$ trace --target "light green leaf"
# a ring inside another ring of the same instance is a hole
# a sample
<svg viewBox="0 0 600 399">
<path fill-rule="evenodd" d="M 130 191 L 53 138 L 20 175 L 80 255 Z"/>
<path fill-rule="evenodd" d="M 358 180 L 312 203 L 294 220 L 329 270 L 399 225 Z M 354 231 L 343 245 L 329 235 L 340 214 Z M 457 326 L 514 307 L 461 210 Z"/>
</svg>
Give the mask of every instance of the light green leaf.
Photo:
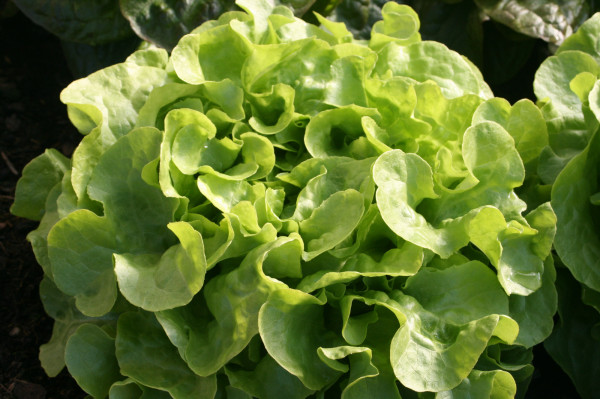
<svg viewBox="0 0 600 399">
<path fill-rule="evenodd" d="M 149 66 L 158 68 L 165 69 L 169 68 L 168 64 L 169 62 L 169 56 L 168 52 L 163 49 L 154 47 L 148 47 L 142 46 L 145 48 L 141 48 L 128 56 L 125 62 L 132 63 L 141 66 Z"/>
<path fill-rule="evenodd" d="M 88 189 L 90 197 L 104 205 L 104 215 L 117 226 L 115 240 L 120 243 L 120 247 L 126 247 L 128 253 L 143 250 L 155 251 L 170 246 L 174 240 L 166 225 L 173 220 L 175 211 L 179 205 L 179 200 L 165 197 L 159 188 L 148 185 L 141 177 L 142 171 L 146 164 L 156 159 L 159 154 L 161 135 L 155 128 L 144 127 L 135 129 L 115 143 L 101 158 L 91 177 Z M 114 170 L 120 171 L 117 175 Z"/>
<path fill-rule="evenodd" d="M 367 337 L 369 327 L 378 321 L 379 317 L 377 311 L 371 311 L 356 315 L 351 315 L 352 311 L 352 307 L 354 300 L 360 300 L 360 298 L 348 295 L 342 298 L 340 302 L 341 311 L 343 320 L 342 333 L 343 338 L 351 345 L 362 345 Z"/>
<path fill-rule="evenodd" d="M 270 93 L 274 84 L 284 84 L 295 89 L 294 102 L 294 110 L 299 113 L 313 115 L 325 108 L 323 104 L 327 85 L 333 78 L 330 71 L 331 66 L 338 57 L 335 52 L 326 42 L 312 38 L 308 38 L 285 43 L 264 45 L 256 47 L 244 65 L 242 71 L 242 82 L 246 91 L 252 93 Z M 277 109 L 282 109 L 281 105 L 277 104 Z"/>
<path fill-rule="evenodd" d="M 432 126 L 424 121 L 415 118 L 415 113 L 417 106 L 417 93 L 414 85 L 410 79 L 399 77 L 388 79 L 368 79 L 365 84 L 368 105 L 377 109 L 381 117 L 380 125 L 384 129 L 378 129 L 374 120 L 370 118 L 362 118 L 362 125 L 368 140 L 379 142 L 385 145 L 382 149 L 398 148 L 408 152 L 416 152 L 415 140 L 430 133 Z M 437 104 L 438 111 L 445 103 L 440 91 L 441 103 Z"/>
<path fill-rule="evenodd" d="M 594 14 L 585 22 L 571 35 L 567 37 L 557 50 L 557 54 L 565 51 L 576 50 L 584 52 L 594 57 L 600 65 L 600 54 L 599 49 L 600 49 L 598 41 L 600 24 L 600 14 Z"/>
<path fill-rule="evenodd" d="M 518 324 L 506 316 L 491 314 L 479 319 L 460 325 L 445 323 L 432 313 L 418 310 L 414 306 L 421 307 L 412 299 L 397 292 L 393 297 L 400 306 L 392 304 L 392 307 L 405 312 L 407 320 L 396 333 L 391 344 L 391 361 L 396 376 L 402 384 L 416 391 L 440 391 L 454 388 L 471 372 L 480 355 L 494 336 L 507 343 L 512 343 L 518 334 Z"/>
<path fill-rule="evenodd" d="M 365 276 L 407 276 L 414 275 L 422 266 L 424 258 L 424 252 L 423 248 L 410 242 L 405 242 L 398 248 L 393 248 L 384 252 L 379 261 L 375 261 L 372 257 L 364 253 L 360 253 L 349 258 L 344 265 L 342 271 L 355 271 Z"/>
<path fill-rule="evenodd" d="M 465 133 L 463 144 L 463 157 L 468 170 L 481 182 L 489 182 L 493 184 L 501 180 L 503 186 L 509 189 L 522 185 L 525 176 L 523 165 L 519 154 L 516 150 L 514 140 L 500 125 L 492 122 L 483 122 L 470 127 Z"/>
<path fill-rule="evenodd" d="M 465 324 L 454 324 L 426 310 L 412 297 L 395 289 L 389 296 L 382 292 L 368 291 L 355 298 L 369 305 L 374 305 L 388 310 L 397 318 L 396 330 L 391 341 L 391 346 L 388 352 L 395 376 L 405 386 L 416 391 L 441 391 L 454 388 L 469 374 L 489 342 L 496 339 L 509 344 L 513 342 L 518 333 L 518 324 L 508 317 L 496 314 L 489 314 L 484 317 Z M 390 324 L 387 328 L 393 332 L 394 328 Z M 379 318 L 382 319 L 382 313 L 378 312 Z M 367 342 L 371 342 L 367 334 Z"/>
<path fill-rule="evenodd" d="M 473 370 L 457 387 L 449 391 L 436 392 L 435 399 L 459 399 L 482 398 L 507 399 L 511 399 L 515 397 L 517 390 L 517 386 L 511 374 L 503 370 L 485 371 Z"/>
<path fill-rule="evenodd" d="M 332 347 L 341 342 L 324 326 L 322 303 L 316 298 L 300 291 L 288 289 L 280 289 L 272 293 L 267 301 L 260 310 L 258 324 L 261 337 L 268 352 L 282 367 L 292 374 L 298 377 L 307 388 L 315 390 L 321 389 L 335 381 L 344 371 L 333 369 L 321 360 L 318 354 L 319 347 Z"/>
<path fill-rule="evenodd" d="M 251 132 L 240 134 L 240 138 L 243 142 L 241 152 L 241 154 L 245 164 L 256 166 L 256 172 L 248 177 L 249 180 L 255 180 L 264 178 L 271 173 L 275 165 L 276 160 L 275 158 L 274 147 L 268 139 L 260 135 Z"/>
<path fill-rule="evenodd" d="M 431 169 L 428 164 L 417 155 L 413 154 L 406 154 L 400 150 L 393 150 L 385 153 L 378 158 L 373 167 L 374 180 L 378 186 L 376 195 L 377 205 L 384 220 L 391 230 L 406 240 L 422 247 L 430 249 L 446 257 L 459 248 L 467 244 L 469 238 L 459 235 L 457 229 L 452 225 L 438 229 L 429 224 L 425 218 L 415 211 L 416 206 L 425 198 L 437 198 L 434 187 Z"/>
<path fill-rule="evenodd" d="M 502 125 L 513 138 L 515 142 L 515 146 L 519 153 L 522 159 L 524 164 L 534 161 L 538 158 L 542 150 L 548 143 L 548 139 L 547 128 L 541 112 L 530 100 L 521 100 L 517 102 L 512 106 L 505 100 L 500 98 L 493 98 L 480 105 L 473 116 L 473 124 L 485 121 L 492 121 Z"/>
<path fill-rule="evenodd" d="M 335 193 L 347 190 L 353 190 L 363 194 L 364 207 L 368 207 L 372 200 L 374 187 L 370 174 L 373 159 L 356 160 L 344 157 L 312 158 L 300 164 L 288 174 L 281 174 L 277 176 L 282 181 L 303 188 L 297 197 L 293 220 L 301 221 L 310 218 L 314 211 L 327 199 Z"/>
<path fill-rule="evenodd" d="M 572 79 L 569 84 L 570 89 L 578 96 L 584 107 L 590 105 L 588 99 L 590 92 L 593 88 L 597 80 L 596 75 L 590 72 L 581 72 Z"/>
<path fill-rule="evenodd" d="M 553 106 L 563 119 L 573 119 L 583 122 L 583 114 L 581 110 L 581 102 L 577 94 L 570 90 L 570 82 L 579 74 L 583 72 L 589 72 L 598 77 L 600 71 L 600 67 L 591 55 L 578 51 L 564 51 L 548 58 L 542 63 L 536 72 L 534 83 L 534 92 L 539 100 L 549 99 Z"/>
<path fill-rule="evenodd" d="M 183 109 L 182 113 L 193 113 L 195 117 L 189 115 L 189 119 L 174 127 L 173 122 L 179 113 L 169 113 L 168 124 L 169 129 L 165 136 L 165 141 L 172 137 L 171 155 L 173 164 L 184 174 L 193 175 L 203 168 L 209 167 L 218 171 L 224 171 L 232 166 L 240 150 L 240 145 L 227 138 L 221 139 L 215 138 L 217 130 L 213 123 L 202 113 Z M 168 159 L 166 148 L 163 152 L 163 160 Z M 167 167 L 162 169 L 166 171 Z"/>
<path fill-rule="evenodd" d="M 140 127 L 145 126 L 156 127 L 162 131 L 164 128 L 164 120 L 167 113 L 173 109 L 186 108 L 194 109 L 198 111 L 203 111 L 203 105 L 202 100 L 198 97 L 200 93 L 198 86 L 186 84 L 170 82 L 151 91 L 146 101 L 139 111 L 135 126 Z"/>
<path fill-rule="evenodd" d="M 324 103 L 336 106 L 346 106 L 351 105 L 366 106 L 365 82 L 372 69 L 374 62 L 374 54 L 369 54 L 360 56 L 356 54 L 346 55 L 340 54 L 341 58 L 335 60 L 331 66 L 332 79 L 326 84 Z M 340 53 L 339 46 L 335 49 Z"/>
<path fill-rule="evenodd" d="M 491 314 L 508 315 L 509 311 L 509 300 L 492 270 L 478 261 L 472 261 L 461 265 L 452 266 L 442 270 L 430 268 L 423 268 L 415 275 L 408 278 L 403 292 L 415 298 L 423 308 L 441 318 L 458 325 L 468 323 Z"/>
<path fill-rule="evenodd" d="M 207 267 L 202 236 L 186 222 L 175 222 L 168 225 L 169 229 L 176 235 L 181 243 L 167 249 L 163 254 L 114 254 L 115 272 L 121 293 L 133 304 L 146 310 L 153 311 L 158 311 L 184 305 L 190 302 L 193 297 L 202 288 Z"/>
<path fill-rule="evenodd" d="M 448 172 L 445 167 L 436 167 L 436 158 L 439 151 L 446 147 L 456 156 L 461 145 L 463 136 L 467 128 L 471 126 L 473 114 L 483 99 L 476 95 L 470 94 L 450 99 L 446 98 L 440 86 L 430 80 L 423 83 L 415 84 L 414 88 L 417 95 L 417 103 L 414 113 L 415 117 L 429 125 L 417 131 L 415 138 L 420 146 L 415 151 L 434 168 L 437 174 L 444 174 Z M 461 170 L 462 159 L 453 159 L 452 168 Z"/>
<path fill-rule="evenodd" d="M 216 133 L 216 128 L 207 116 L 198 110 L 186 109 L 174 109 L 167 113 L 164 123 L 164 132 L 160 146 L 159 181 L 160 186 L 165 196 L 177 198 L 185 198 L 185 194 L 179 191 L 185 191 L 185 186 L 193 183 L 195 179 L 191 176 L 186 176 L 177 168 L 173 162 L 173 148 L 174 142 L 179 133 L 182 132 L 183 137 L 196 137 L 197 139 L 201 137 L 212 138 Z M 193 158 L 190 160 L 186 153 L 178 154 L 180 164 L 191 168 L 198 160 Z"/>
<path fill-rule="evenodd" d="M 245 115 L 244 104 L 244 91 L 230 79 L 226 79 L 216 82 L 205 82 L 200 88 L 200 92 L 208 101 L 209 112 L 212 107 L 216 107 L 224 112 L 230 118 L 237 121 L 243 119 Z"/>
<path fill-rule="evenodd" d="M 326 18 L 315 11 L 315 15 L 320 25 L 321 29 L 328 31 L 337 39 L 338 43 L 352 43 L 353 39 L 352 33 L 348 29 L 345 23 L 340 22 L 336 22 Z"/>
<path fill-rule="evenodd" d="M 499 259 L 492 257 L 492 262 L 496 267 L 498 271 L 498 277 L 507 294 L 529 295 L 540 288 L 542 283 L 543 265 L 543 260 L 547 254 L 543 256 L 539 256 L 532 247 L 538 238 L 537 231 L 517 222 L 510 222 L 505 230 L 500 233 L 498 237 L 502 247 L 502 253 Z"/>
<path fill-rule="evenodd" d="M 246 38 L 236 32 L 228 23 L 187 35 L 181 39 L 173 51 L 171 60 L 178 76 L 184 81 L 191 84 L 200 84 L 206 81 L 220 81 L 224 79 L 229 79 L 236 83 L 240 82 L 241 71 L 245 60 L 251 52 L 252 47 Z"/>
<path fill-rule="evenodd" d="M 306 244 L 306 251 L 302 258 L 307 261 L 317 256 L 327 250 L 331 249 L 348 237 L 357 226 L 364 213 L 364 198 L 362 194 L 354 190 L 350 189 L 349 190 L 341 191 L 335 193 L 323 201 L 314 211 L 309 218 L 300 221 L 299 226 L 301 235 Z"/>
<path fill-rule="evenodd" d="M 491 97 L 489 88 L 476 68 L 457 53 L 449 49 L 441 43 L 430 41 L 423 41 L 404 46 L 394 43 L 387 44 L 379 53 L 379 58 L 375 70 L 376 75 L 383 76 L 390 71 L 393 76 L 399 76 L 408 77 L 420 82 L 431 80 L 439 85 L 445 97 L 452 99 L 467 94 L 475 94 L 485 99 Z"/>
<path fill-rule="evenodd" d="M 258 93 L 250 93 L 247 98 L 250 104 L 252 115 L 248 121 L 251 127 L 258 132 L 264 134 L 273 134 L 278 133 L 285 129 L 292 121 L 295 109 L 294 104 L 295 91 L 291 86 L 282 83 L 278 83 L 270 87 L 269 91 Z"/>
<path fill-rule="evenodd" d="M 415 208 L 424 198 L 436 198 L 439 196 L 435 193 L 433 180 L 429 177 L 432 173 L 430 166 L 421 158 L 415 154 L 407 154 L 400 150 L 393 150 L 385 153 L 378 158 L 373 167 L 373 176 L 376 184 L 380 187 L 385 187 L 401 181 L 406 188 L 406 200 L 408 205 Z"/>
<path fill-rule="evenodd" d="M 366 116 L 377 118 L 378 113 L 374 109 L 360 107 L 352 105 L 325 111 L 312 118 L 306 128 L 305 139 L 306 148 L 313 157 L 317 158 L 321 158 L 333 156 L 345 156 L 357 159 L 362 159 L 379 155 L 380 152 L 369 143 L 361 126 L 361 117 Z"/>
<path fill-rule="evenodd" d="M 107 217 L 100 217 L 87 210 L 77 210 L 55 224 L 48 234 L 48 255 L 50 260 L 53 279 L 61 291 L 76 298 L 77 308 L 83 313 L 90 316 L 101 316 L 110 311 L 117 297 L 116 279 L 114 274 L 112 256 L 118 245 L 115 235 L 117 229 Z"/>
<path fill-rule="evenodd" d="M 45 213 L 45 207 L 47 198 L 53 187 L 62 180 L 64 174 L 70 167 L 70 161 L 59 152 L 53 149 L 48 149 L 41 155 L 35 158 L 26 165 L 22 172 L 22 176 L 17 183 L 15 190 L 15 200 L 10 209 L 11 213 L 17 216 L 40 221 Z"/>
<path fill-rule="evenodd" d="M 220 256 L 221 260 L 243 256 L 253 249 L 263 244 L 274 242 L 277 238 L 277 230 L 272 224 L 268 223 L 264 224 L 260 229 L 250 231 L 246 230 L 243 222 L 238 215 L 232 213 L 228 213 L 224 215 L 226 220 L 221 222 L 227 224 L 229 231 L 229 235 L 226 250 Z M 253 206 L 251 211 L 255 212 Z"/>
<path fill-rule="evenodd" d="M 375 50 L 379 50 L 390 42 L 405 46 L 421 41 L 421 37 L 419 33 L 420 23 L 419 16 L 413 9 L 408 6 L 399 4 L 392 2 L 384 4 L 381 10 L 383 20 L 374 23 L 371 32 L 371 39 L 368 46 Z"/>
<path fill-rule="evenodd" d="M 265 189 L 262 183 L 253 185 L 243 179 L 225 179 L 222 175 L 206 174 L 198 177 L 197 182 L 200 191 L 215 207 L 223 212 L 231 212 L 232 208 L 242 201 L 246 201 L 253 202 L 264 195 Z"/>
<path fill-rule="evenodd" d="M 73 185 L 78 197 L 84 196 L 85 189 L 90 176 L 102 153 L 120 137 L 124 135 L 135 126 L 138 113 L 153 89 L 166 83 L 167 74 L 164 69 L 151 66 L 141 66 L 133 62 L 125 62 L 107 68 L 94 73 L 85 78 L 75 81 L 62 91 L 60 99 L 66 104 L 70 120 L 82 134 L 88 135 L 77 148 L 73 155 Z"/>
<path fill-rule="evenodd" d="M 37 261 L 43 269 L 45 275 L 52 276 L 51 265 L 48 255 L 48 247 L 47 236 L 52 227 L 60 220 L 61 216 L 59 215 L 57 201 L 61 194 L 61 188 L 58 182 L 49 193 L 46 202 L 44 213 L 38 227 L 27 235 L 27 240 L 31 243 L 33 251 Z"/>
<path fill-rule="evenodd" d="M 172 219 L 178 201 L 163 196 L 160 190 L 147 184 L 142 180 L 141 171 L 146 164 L 157 157 L 160 135 L 154 128 L 139 128 L 122 138 L 103 155 L 90 180 L 89 187 L 90 197 L 104 204 L 104 216 L 98 216 L 92 212 L 84 209 L 73 212 L 56 224 L 48 235 L 49 256 L 55 281 L 64 292 L 77 297 L 77 306 L 86 314 L 99 316 L 109 311 L 116 297 L 116 290 L 112 254 L 119 251 L 135 252 L 139 251 L 152 253 L 173 245 L 174 237 L 166 226 Z M 121 173 L 115 174 L 115 168 Z"/>
<path fill-rule="evenodd" d="M 208 376 L 216 372 L 247 346 L 253 336 L 258 333 L 258 314 L 261 307 L 266 301 L 270 292 L 285 287 L 283 283 L 265 275 L 263 269 L 267 262 L 282 260 L 282 255 L 293 255 L 297 261 L 300 257 L 300 249 L 293 238 L 282 237 L 256 248 L 247 254 L 239 266 L 230 272 L 212 279 L 203 289 L 205 301 L 198 299 L 186 306 L 156 313 L 158 318 L 170 339 L 191 368 L 198 375 Z"/>
<path fill-rule="evenodd" d="M 331 272 L 324 269 L 313 274 L 311 274 L 303 278 L 301 282 L 297 285 L 296 289 L 308 293 L 313 292 L 321 288 L 337 284 L 345 284 L 358 278 L 361 277 L 361 273 L 353 271 L 337 272 Z"/>
</svg>

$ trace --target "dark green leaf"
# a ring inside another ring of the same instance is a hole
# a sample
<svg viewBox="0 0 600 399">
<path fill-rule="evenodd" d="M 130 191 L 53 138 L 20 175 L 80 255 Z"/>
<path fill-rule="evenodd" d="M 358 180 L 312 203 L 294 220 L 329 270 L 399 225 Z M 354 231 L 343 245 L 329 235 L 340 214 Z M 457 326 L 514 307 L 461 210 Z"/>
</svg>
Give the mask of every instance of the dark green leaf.
<svg viewBox="0 0 600 399">
<path fill-rule="evenodd" d="M 204 22 L 216 18 L 223 13 L 237 8 L 232 0 L 204 0 L 196 1 L 188 0 L 184 1 L 168 0 L 120 0 L 121 10 L 123 14 L 129 21 L 137 35 L 146 40 L 170 51 L 177 43 L 180 38 Z"/>
<path fill-rule="evenodd" d="M 52 0 L 48 1 L 38 0 L 13 0 L 19 9 L 32 20 L 63 40 L 95 45 L 102 44 L 124 39 L 132 35 L 131 29 L 125 18 L 121 15 L 118 2 L 114 0 Z"/>
<path fill-rule="evenodd" d="M 597 378 L 600 373 L 600 338 L 597 333 L 600 320 L 600 315 L 594 308 L 584 305 L 581 300 L 581 286 L 571 276 L 565 268 L 557 269 L 557 288 L 559 296 L 559 309 L 560 320 L 553 333 L 545 342 L 544 347 L 553 358 L 571 378 L 580 395 L 584 398 L 595 398 L 600 390 L 600 379 Z"/>
<path fill-rule="evenodd" d="M 114 64 L 122 62 L 140 45 L 140 39 L 133 35 L 124 39 L 103 44 L 94 45 L 65 40 L 61 42 L 64 54 L 68 67 L 75 78 L 84 77 L 96 71 Z"/>
</svg>

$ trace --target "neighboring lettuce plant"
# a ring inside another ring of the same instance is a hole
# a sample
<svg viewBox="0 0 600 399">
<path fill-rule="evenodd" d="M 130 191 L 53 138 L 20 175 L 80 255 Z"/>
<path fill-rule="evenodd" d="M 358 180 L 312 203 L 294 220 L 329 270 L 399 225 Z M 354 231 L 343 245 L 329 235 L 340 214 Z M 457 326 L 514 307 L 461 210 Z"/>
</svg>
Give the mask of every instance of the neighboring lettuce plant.
<svg viewBox="0 0 600 399">
<path fill-rule="evenodd" d="M 600 273 L 600 228 L 599 224 L 600 187 L 598 174 L 600 165 L 600 137 L 598 131 L 600 124 L 600 54 L 600 14 L 596 14 L 562 44 L 554 56 L 547 59 L 536 73 L 535 91 L 548 126 L 549 141 L 540 156 L 537 174 L 532 175 L 530 192 L 534 192 L 541 201 L 545 201 L 550 193 L 552 206 L 558 218 L 556 238 L 554 246 L 559 257 L 570 272 L 562 271 L 562 282 L 558 284 L 560 301 L 559 312 L 561 321 L 553 335 L 545 344 L 546 349 L 571 377 L 581 395 L 585 397 L 595 397 L 600 389 L 600 382 L 597 377 L 600 373 Z"/>
<path fill-rule="evenodd" d="M 438 42 L 421 41 L 418 15 L 407 6 L 386 3 L 368 41 L 355 40 L 345 25 L 320 18 L 321 28 L 296 18 L 289 8 L 258 0 L 239 0 L 240 11 L 226 13 L 182 38 L 170 56 L 162 49 L 140 50 L 125 61 L 73 82 L 61 94 L 72 122 L 84 136 L 70 160 L 50 149 L 32 161 L 23 171 L 11 212 L 41 222 L 28 237 L 45 275 L 39 290 L 47 313 L 55 319 L 53 337 L 39 352 L 46 373 L 56 376 L 65 365 L 81 387 L 93 397 L 128 398 L 279 398 L 283 391 L 288 397 L 398 398 L 418 391 L 433 397 L 523 397 L 532 374 L 532 348 L 550 336 L 557 307 L 556 274 L 551 253 L 557 219 L 548 201 L 530 206 L 516 194 L 549 142 L 544 114 L 528 99 L 512 105 L 494 96 L 473 63 Z"/>
</svg>

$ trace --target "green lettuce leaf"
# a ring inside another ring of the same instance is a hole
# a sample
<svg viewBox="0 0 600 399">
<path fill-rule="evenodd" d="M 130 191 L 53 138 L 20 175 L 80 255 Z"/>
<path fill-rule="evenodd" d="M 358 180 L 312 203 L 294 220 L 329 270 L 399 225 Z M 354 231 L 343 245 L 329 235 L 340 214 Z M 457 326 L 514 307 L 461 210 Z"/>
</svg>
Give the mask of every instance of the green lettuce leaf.
<svg viewBox="0 0 600 399">
<path fill-rule="evenodd" d="M 299 379 L 286 371 L 277 362 L 267 355 L 259 362 L 254 370 L 248 371 L 243 369 L 229 368 L 225 368 L 226 373 L 232 386 L 237 387 L 255 397 L 263 399 L 278 398 L 284 391 L 290 398 L 299 399 L 303 399 L 315 392 L 308 389 L 301 383 Z"/>
<path fill-rule="evenodd" d="M 208 376 L 216 372 L 247 346 L 252 337 L 258 333 L 258 312 L 270 293 L 285 285 L 265 275 L 263 268 L 269 269 L 268 264 L 285 258 L 289 262 L 298 262 L 301 250 L 294 238 L 283 238 L 257 247 L 246 255 L 239 267 L 210 281 L 203 290 L 204 298 L 197 300 L 186 306 L 158 312 L 157 317 L 171 341 L 178 349 L 180 354 L 197 375 Z"/>
<path fill-rule="evenodd" d="M 45 212 L 45 207 L 47 199 L 53 187 L 62 180 L 64 173 L 70 168 L 70 161 L 59 152 L 53 149 L 48 149 L 45 153 L 37 157 L 29 163 L 23 170 L 22 177 L 18 182 L 15 191 L 16 199 L 9 210 L 15 215 L 33 220 L 41 220 Z M 20 200 L 26 198 L 28 200 Z"/>
<path fill-rule="evenodd" d="M 559 298 L 559 305 L 558 312 L 560 319 L 551 335 L 544 343 L 544 347 L 552 357 L 562 368 L 572 380 L 579 394 L 586 399 L 594 396 L 598 389 L 598 380 L 594 377 L 598 372 L 598 364 L 596 360 L 600 350 L 600 342 L 598 334 L 598 328 L 600 321 L 600 316 L 597 311 L 581 302 L 581 285 L 571 277 L 565 268 L 557 270 L 557 287 Z"/>
<path fill-rule="evenodd" d="M 164 65 L 140 65 L 132 60 L 106 68 L 87 77 L 76 81 L 63 90 L 60 100 L 66 104 L 70 119 L 80 132 L 86 135 L 73 154 L 73 166 L 72 175 L 73 187 L 79 199 L 85 196 L 86 187 L 93 170 L 103 152 L 107 149 L 120 137 L 127 133 L 135 124 L 138 112 L 152 89 L 165 83 L 166 75 Z M 155 51 L 148 50 L 141 53 L 140 58 L 148 56 L 155 57 Z M 96 93 L 103 93 L 107 101 L 100 100 Z M 166 63 L 166 52 L 162 51 L 162 61 Z"/>
<path fill-rule="evenodd" d="M 59 221 L 48 234 L 48 252 L 54 280 L 62 291 L 77 297 L 78 306 L 84 313 L 99 316 L 110 310 L 117 296 L 116 279 L 113 268 L 113 253 L 144 251 L 152 253 L 168 248 L 173 242 L 172 235 L 165 225 L 172 220 L 177 202 L 171 199 L 164 197 L 157 188 L 148 185 L 141 179 L 140 170 L 158 155 L 159 135 L 154 129 L 141 128 L 123 137 L 104 154 L 92 176 L 89 188 L 90 196 L 104 205 L 104 216 L 99 216 L 86 209 L 77 210 Z M 121 165 L 123 173 L 129 173 L 130 177 L 124 180 L 112 172 L 115 165 Z M 137 213 L 137 218 L 129 218 Z M 139 204 L 146 204 L 144 209 Z"/>
<path fill-rule="evenodd" d="M 315 390 L 321 389 L 337 380 L 347 369 L 340 369 L 335 362 L 333 367 L 320 359 L 317 348 L 336 346 L 342 342 L 324 326 L 322 302 L 313 296 L 296 290 L 276 290 L 268 299 L 264 306 L 259 310 L 258 325 L 261 337 L 269 354 L 285 369 L 292 374 L 298 377 L 307 388 Z"/>
<path fill-rule="evenodd" d="M 82 324 L 69 339 L 65 351 L 65 361 L 70 373 L 82 388 L 91 395 L 95 397 L 106 397 L 113 383 L 121 378 L 117 361 L 115 354 L 115 339 L 99 327 L 92 324 Z"/>
<path fill-rule="evenodd" d="M 557 226 L 556 239 L 554 245 L 560 257 L 576 279 L 596 291 L 600 291 L 600 274 L 598 270 L 597 255 L 600 250 L 600 237 L 594 221 L 596 213 L 596 205 L 591 197 L 598 191 L 597 169 L 600 157 L 597 150 L 599 138 L 595 133 L 590 143 L 582 152 L 571 160 L 559 175 L 552 189 L 552 204 L 557 216 Z"/>
<path fill-rule="evenodd" d="M 40 295 L 44 309 L 49 316 L 55 320 L 50 341 L 40 347 L 39 357 L 41 364 L 45 371 L 49 376 L 54 376 L 58 375 L 65 365 L 65 353 L 69 338 L 77 331 L 79 327 L 94 324 L 101 326 L 113 325 L 116 320 L 116 314 L 108 314 L 101 318 L 92 318 L 84 315 L 76 308 L 74 299 L 60 291 L 52 281 L 46 277 L 40 284 Z M 104 390 L 103 386 L 97 389 Z M 109 370 L 108 375 L 113 374 Z"/>
<path fill-rule="evenodd" d="M 436 394 L 435 399 L 458 398 L 486 397 L 493 398 L 514 398 L 517 390 L 517 387 L 513 378 L 508 372 L 500 370 L 492 371 L 485 371 L 473 370 L 466 379 L 462 381 L 460 385 L 450 391 L 443 391 Z"/>
<path fill-rule="evenodd" d="M 178 237 L 180 244 L 171 247 L 162 254 L 114 254 L 114 268 L 121 293 L 133 304 L 143 309 L 151 311 L 157 311 L 185 305 L 190 302 L 203 285 L 207 266 L 202 236 L 188 224 L 184 222 L 176 222 L 168 225 L 169 229 Z"/>
<path fill-rule="evenodd" d="M 116 357 L 122 374 L 131 378 L 139 384 L 168 392 L 174 398 L 188 398 L 192 396 L 212 398 L 216 392 L 216 376 L 201 377 L 193 373 L 179 356 L 175 347 L 172 346 L 164 331 L 151 313 L 135 312 L 128 312 L 119 317 L 115 342 L 116 350 Z"/>
</svg>

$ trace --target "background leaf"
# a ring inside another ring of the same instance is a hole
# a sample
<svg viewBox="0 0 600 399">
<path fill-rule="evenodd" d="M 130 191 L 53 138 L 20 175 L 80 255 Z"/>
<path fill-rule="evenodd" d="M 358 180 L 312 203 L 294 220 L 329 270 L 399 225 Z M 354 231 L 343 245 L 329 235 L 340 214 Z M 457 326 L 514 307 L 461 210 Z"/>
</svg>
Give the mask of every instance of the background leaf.
<svg viewBox="0 0 600 399">
<path fill-rule="evenodd" d="M 114 0 L 53 0 L 49 1 L 37 0 L 13 0 L 19 9 L 33 21 L 64 40 L 94 45 L 107 43 L 124 39 L 132 35 L 131 29 L 127 21 L 121 14 L 118 2 Z"/>
<path fill-rule="evenodd" d="M 551 336 L 544 342 L 544 347 L 556 362 L 562 367 L 572 380 L 580 395 L 584 398 L 594 398 L 600 390 L 600 381 L 597 377 L 600 373 L 600 337 L 598 332 L 600 325 L 600 315 L 594 308 L 587 306 L 581 302 L 581 286 L 570 275 L 566 269 L 560 267 L 557 271 L 557 287 L 559 298 L 559 305 L 558 309 L 560 320 Z"/>
<path fill-rule="evenodd" d="M 131 27 L 139 37 L 167 50 L 172 50 L 181 37 L 208 20 L 215 19 L 226 11 L 238 9 L 233 0 L 187 0 L 183 1 L 175 0 L 120 0 L 120 5 L 123 15 L 129 20 Z"/>
<path fill-rule="evenodd" d="M 74 78 L 79 78 L 84 77 L 96 71 L 114 64 L 122 62 L 140 45 L 140 39 L 135 36 L 129 36 L 124 39 L 112 41 L 107 43 L 94 45 L 64 40 L 61 42 L 64 55 L 68 66 Z"/>
</svg>

